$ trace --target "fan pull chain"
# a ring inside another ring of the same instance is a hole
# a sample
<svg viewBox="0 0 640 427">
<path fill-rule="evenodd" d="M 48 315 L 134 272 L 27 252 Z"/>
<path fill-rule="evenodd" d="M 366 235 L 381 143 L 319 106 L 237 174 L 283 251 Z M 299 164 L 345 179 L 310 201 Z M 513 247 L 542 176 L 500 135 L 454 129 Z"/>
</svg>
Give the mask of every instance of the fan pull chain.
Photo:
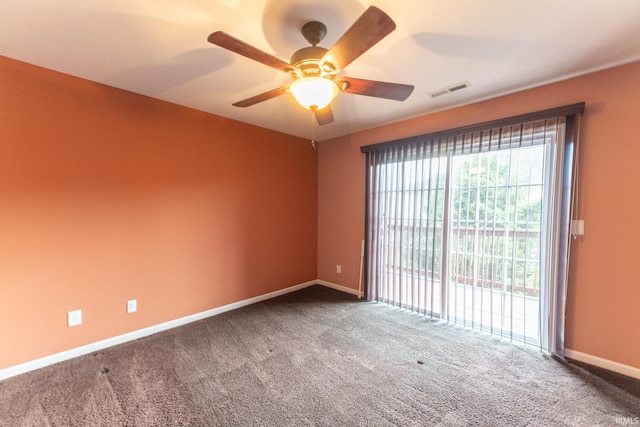
<svg viewBox="0 0 640 427">
<path fill-rule="evenodd" d="M 315 130 L 316 124 L 315 115 L 313 111 L 312 112 L 311 116 L 312 126 L 312 132 L 311 145 L 314 150 L 316 149 L 315 136 Z"/>
</svg>

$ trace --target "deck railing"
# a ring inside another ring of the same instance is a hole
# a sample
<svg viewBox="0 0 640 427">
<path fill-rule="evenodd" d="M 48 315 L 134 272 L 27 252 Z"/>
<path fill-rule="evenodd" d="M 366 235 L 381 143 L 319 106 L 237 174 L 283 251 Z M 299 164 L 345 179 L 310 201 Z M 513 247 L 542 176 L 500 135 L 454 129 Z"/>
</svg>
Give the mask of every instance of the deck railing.
<svg viewBox="0 0 640 427">
<path fill-rule="evenodd" d="M 540 231 L 521 229 L 461 227 L 450 227 L 449 244 L 449 276 L 450 282 L 464 285 L 497 289 L 507 292 L 521 293 L 530 296 L 538 296 L 540 287 Z M 385 240 L 390 256 L 385 262 L 387 273 L 408 275 L 440 281 L 441 265 L 443 261 L 441 254 L 442 240 L 442 227 L 436 226 L 390 224 L 386 227 Z"/>
</svg>

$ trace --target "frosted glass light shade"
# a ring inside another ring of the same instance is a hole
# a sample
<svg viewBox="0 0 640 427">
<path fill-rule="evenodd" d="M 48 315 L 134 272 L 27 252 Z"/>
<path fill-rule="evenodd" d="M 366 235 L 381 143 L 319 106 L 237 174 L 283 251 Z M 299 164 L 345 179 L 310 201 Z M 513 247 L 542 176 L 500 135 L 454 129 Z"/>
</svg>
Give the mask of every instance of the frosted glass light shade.
<svg viewBox="0 0 640 427">
<path fill-rule="evenodd" d="M 304 77 L 293 82 L 290 87 L 290 91 L 299 104 L 310 110 L 315 109 L 320 110 L 326 107 L 338 93 L 339 89 L 335 82 L 329 79 L 320 77 Z"/>
</svg>

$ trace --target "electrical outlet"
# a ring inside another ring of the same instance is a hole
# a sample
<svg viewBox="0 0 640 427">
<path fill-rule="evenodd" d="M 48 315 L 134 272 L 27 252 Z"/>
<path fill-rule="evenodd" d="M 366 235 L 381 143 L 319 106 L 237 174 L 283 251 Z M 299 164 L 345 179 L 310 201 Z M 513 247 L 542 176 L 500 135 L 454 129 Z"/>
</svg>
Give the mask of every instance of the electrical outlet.
<svg viewBox="0 0 640 427">
<path fill-rule="evenodd" d="M 341 265 L 336 265 L 336 273 L 341 274 L 341 269 L 342 271 Z"/>
<path fill-rule="evenodd" d="M 81 324 L 82 322 L 82 311 L 80 310 L 76 310 L 74 311 L 69 311 L 68 314 L 68 327 L 76 326 Z"/>
<path fill-rule="evenodd" d="M 132 313 L 137 311 L 137 300 L 135 299 L 131 300 L 128 300 L 127 303 L 127 313 Z"/>
</svg>

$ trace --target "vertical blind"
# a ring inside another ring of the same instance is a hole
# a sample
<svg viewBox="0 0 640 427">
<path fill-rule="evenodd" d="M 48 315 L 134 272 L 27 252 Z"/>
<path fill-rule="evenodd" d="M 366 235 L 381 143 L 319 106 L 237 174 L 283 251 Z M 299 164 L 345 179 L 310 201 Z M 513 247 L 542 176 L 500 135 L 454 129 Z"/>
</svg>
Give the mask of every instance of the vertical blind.
<svg viewBox="0 0 640 427">
<path fill-rule="evenodd" d="M 562 354 L 571 196 L 575 119 L 584 109 L 584 103 L 402 140 L 362 147 L 366 154 L 367 170 L 365 282 L 367 298 L 417 312 L 441 320 L 490 333 L 508 339 L 537 345 L 545 351 Z"/>
</svg>

